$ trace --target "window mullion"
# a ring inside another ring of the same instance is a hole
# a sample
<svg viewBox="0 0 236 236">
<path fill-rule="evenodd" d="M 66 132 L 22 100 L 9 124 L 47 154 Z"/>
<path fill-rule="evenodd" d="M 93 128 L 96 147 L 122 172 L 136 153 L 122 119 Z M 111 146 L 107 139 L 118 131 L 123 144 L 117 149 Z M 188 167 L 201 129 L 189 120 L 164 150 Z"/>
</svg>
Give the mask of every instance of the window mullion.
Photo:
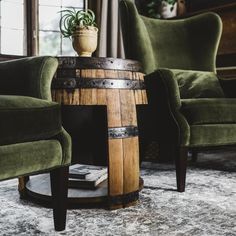
<svg viewBox="0 0 236 236">
<path fill-rule="evenodd" d="M 25 15 L 26 19 L 27 43 L 27 55 L 29 56 L 33 56 L 38 55 L 38 0 L 25 0 Z"/>
</svg>

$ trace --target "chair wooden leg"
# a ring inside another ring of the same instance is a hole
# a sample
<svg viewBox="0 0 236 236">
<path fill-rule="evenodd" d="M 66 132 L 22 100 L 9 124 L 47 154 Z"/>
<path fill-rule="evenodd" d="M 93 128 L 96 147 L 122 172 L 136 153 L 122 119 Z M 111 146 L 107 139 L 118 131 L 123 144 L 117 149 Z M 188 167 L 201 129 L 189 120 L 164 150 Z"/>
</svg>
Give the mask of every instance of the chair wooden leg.
<svg viewBox="0 0 236 236">
<path fill-rule="evenodd" d="M 177 148 L 175 160 L 176 170 L 177 189 L 178 192 L 184 192 L 185 190 L 186 175 L 187 161 L 188 152 L 187 148 L 183 147 L 179 147 L 181 148 Z"/>
<path fill-rule="evenodd" d="M 61 231 L 65 229 L 66 223 L 67 202 L 68 186 L 68 173 L 69 167 L 61 167 L 50 172 L 51 184 L 52 199 L 53 213 L 54 222 L 55 230 L 57 231 Z"/>
<path fill-rule="evenodd" d="M 18 180 L 18 189 L 20 196 L 21 199 L 26 199 L 27 196 L 26 191 L 26 184 L 29 180 L 29 176 L 21 176 L 23 177 L 19 177 Z"/>
</svg>

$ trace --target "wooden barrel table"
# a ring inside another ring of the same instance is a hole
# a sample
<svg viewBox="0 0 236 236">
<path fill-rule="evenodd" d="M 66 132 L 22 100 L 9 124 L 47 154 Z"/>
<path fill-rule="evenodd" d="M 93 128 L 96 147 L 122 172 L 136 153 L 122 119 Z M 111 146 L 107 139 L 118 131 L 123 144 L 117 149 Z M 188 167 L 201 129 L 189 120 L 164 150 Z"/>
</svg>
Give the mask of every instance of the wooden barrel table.
<svg viewBox="0 0 236 236">
<path fill-rule="evenodd" d="M 133 204 L 138 200 L 139 194 L 140 173 L 139 170 L 139 146 L 137 120 L 136 109 L 136 104 L 147 104 L 146 92 L 144 88 L 144 75 L 141 71 L 140 63 L 136 61 L 130 60 L 106 58 L 60 57 L 59 58 L 59 67 L 52 85 L 52 94 L 53 100 L 64 105 L 102 105 L 107 107 L 108 143 L 108 200 L 110 208 L 116 208 L 125 207 Z"/>
</svg>

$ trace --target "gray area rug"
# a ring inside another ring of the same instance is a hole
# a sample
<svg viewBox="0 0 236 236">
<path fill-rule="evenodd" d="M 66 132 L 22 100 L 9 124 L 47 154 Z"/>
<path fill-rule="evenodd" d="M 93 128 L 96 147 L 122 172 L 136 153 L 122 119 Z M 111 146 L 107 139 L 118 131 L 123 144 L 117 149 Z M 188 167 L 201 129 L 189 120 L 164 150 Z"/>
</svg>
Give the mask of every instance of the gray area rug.
<svg viewBox="0 0 236 236">
<path fill-rule="evenodd" d="M 29 202 L 19 199 L 17 188 L 17 180 L 4 181 L 0 183 L 0 235 L 67 235 L 71 236 L 78 235 L 148 235 L 165 235 L 169 236 L 176 235 L 180 236 L 185 235 L 204 235 L 231 236 L 236 235 L 236 154 L 232 152 L 222 154 L 218 153 L 212 154 L 199 154 L 200 158 L 196 164 L 191 164 L 188 169 L 187 178 L 187 187 L 185 193 L 179 193 L 175 191 L 176 187 L 174 165 L 162 165 L 154 163 L 142 163 L 142 176 L 145 182 L 145 186 L 140 195 L 140 200 L 137 205 L 129 208 L 110 211 L 102 209 L 94 209 L 68 210 L 67 230 L 56 234 L 53 228 L 52 211 Z"/>
</svg>

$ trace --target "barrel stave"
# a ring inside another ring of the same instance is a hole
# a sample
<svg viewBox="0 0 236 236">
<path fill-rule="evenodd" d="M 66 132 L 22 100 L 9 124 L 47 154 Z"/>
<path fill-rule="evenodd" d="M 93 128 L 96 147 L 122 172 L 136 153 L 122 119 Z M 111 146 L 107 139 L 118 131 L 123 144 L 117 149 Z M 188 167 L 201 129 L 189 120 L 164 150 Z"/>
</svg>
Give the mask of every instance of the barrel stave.
<svg viewBox="0 0 236 236">
<path fill-rule="evenodd" d="M 123 127 L 137 127 L 136 104 L 147 104 L 146 92 L 144 89 L 112 88 L 100 88 L 92 87 L 90 88 L 77 87 L 68 89 L 52 89 L 52 94 L 53 100 L 66 105 L 107 105 L 107 113 L 108 129 Z M 132 202 L 127 195 L 138 192 L 139 186 L 139 157 L 138 136 L 133 133 L 123 137 L 109 138 L 108 141 L 109 157 L 108 155 L 109 171 L 108 188 L 111 201 L 110 205 L 116 205 L 117 208 L 130 205 L 128 201 Z M 84 79 L 89 79 L 93 78 L 96 80 L 102 79 L 125 80 L 129 81 L 131 80 L 144 81 L 144 74 L 140 72 L 140 64 L 134 61 L 130 60 L 115 59 L 109 58 L 91 58 L 87 59 L 81 58 L 60 58 L 58 73 L 54 80 L 59 79 L 58 77 L 70 79 L 71 75 L 75 80 Z M 137 200 L 137 196 L 134 195 L 133 203 Z M 113 201 L 115 199 L 119 199 L 119 201 Z"/>
</svg>

